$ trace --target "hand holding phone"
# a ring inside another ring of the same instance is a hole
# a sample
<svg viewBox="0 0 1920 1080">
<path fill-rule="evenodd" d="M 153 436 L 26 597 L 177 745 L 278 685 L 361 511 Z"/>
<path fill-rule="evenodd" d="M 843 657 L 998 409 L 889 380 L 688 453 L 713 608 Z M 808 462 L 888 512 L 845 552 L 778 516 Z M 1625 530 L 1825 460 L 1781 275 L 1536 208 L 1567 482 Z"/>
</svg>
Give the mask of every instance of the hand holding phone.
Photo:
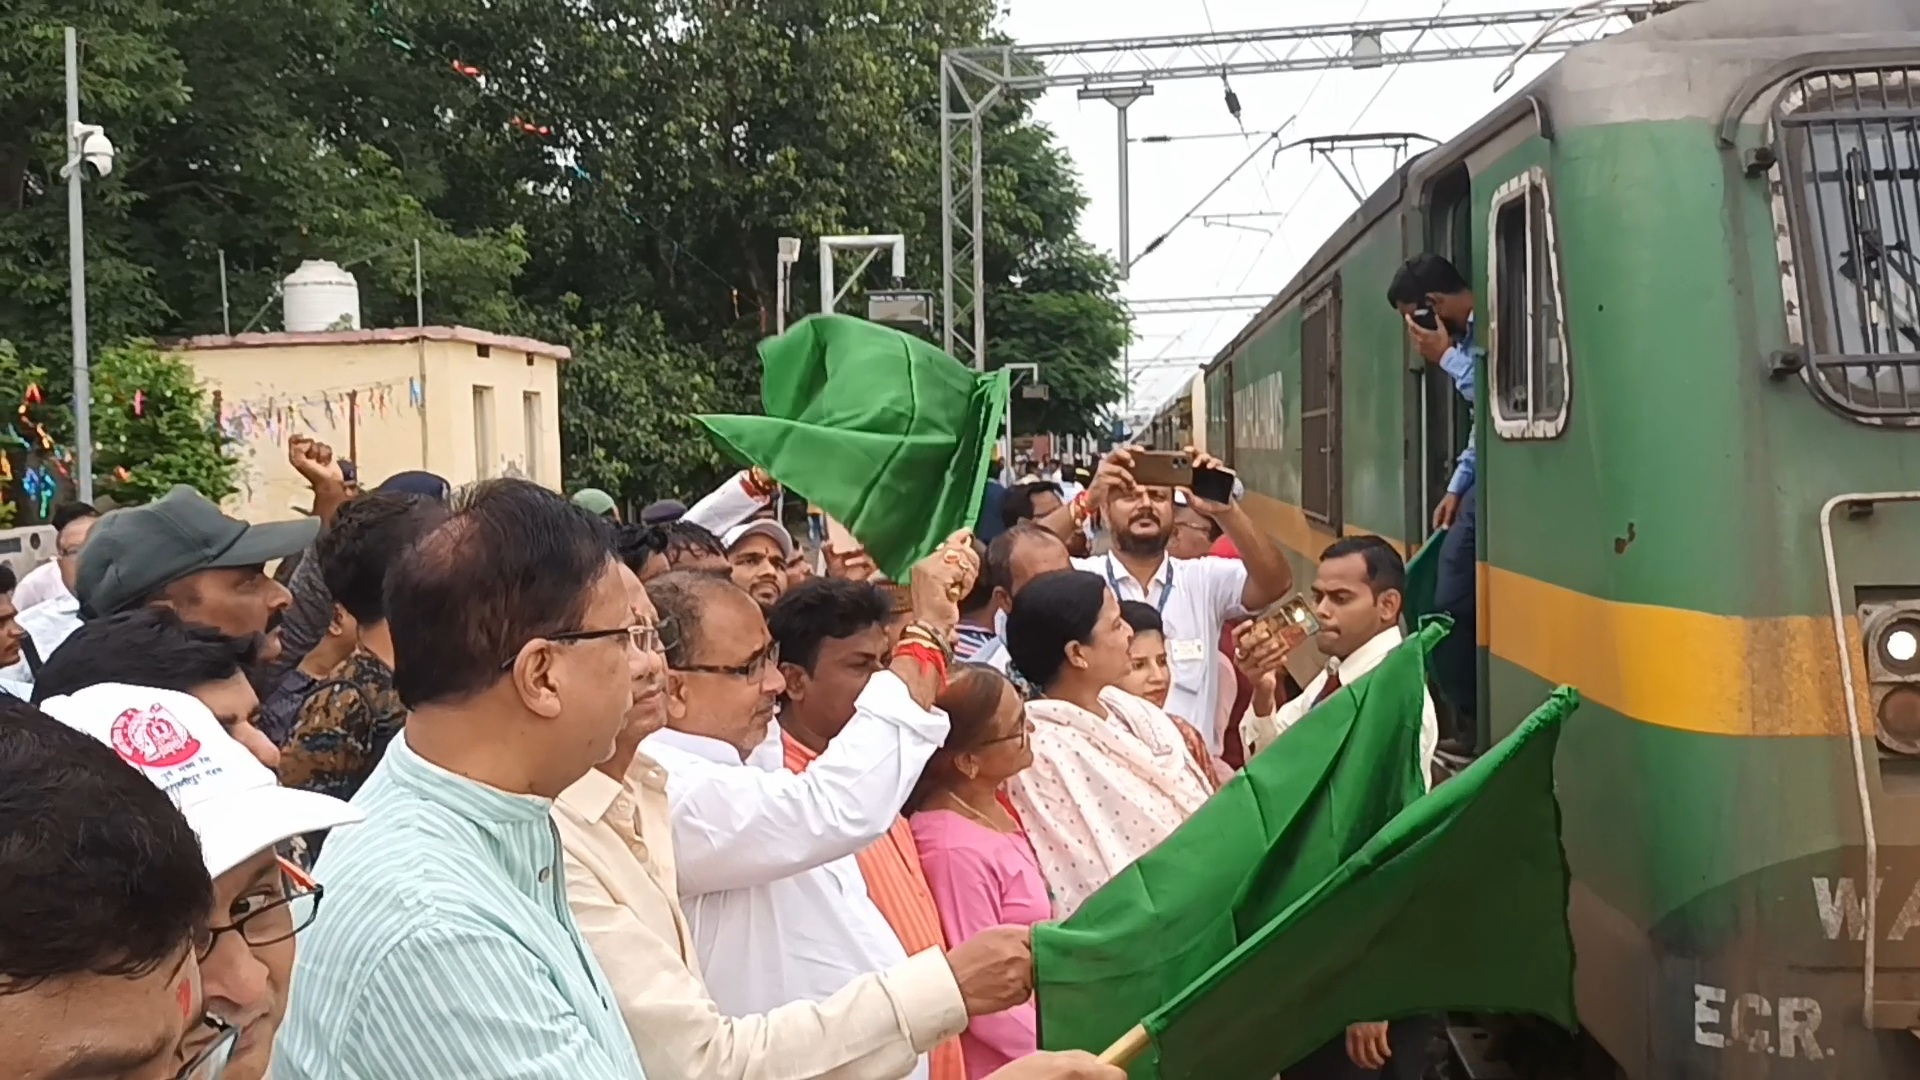
<svg viewBox="0 0 1920 1080">
<path fill-rule="evenodd" d="M 1440 321 L 1436 311 L 1429 307 L 1422 307 L 1406 317 L 1408 332 L 1419 355 L 1429 364 L 1438 364 L 1452 346 L 1452 338 Z"/>
<path fill-rule="evenodd" d="M 1281 672 L 1290 649 L 1286 641 L 1275 632 L 1275 627 L 1270 623 L 1256 619 L 1243 624 L 1234 630 L 1234 659 L 1237 667 L 1256 683 L 1268 676 Z"/>
<path fill-rule="evenodd" d="M 1212 503 L 1224 505 L 1232 501 L 1237 480 L 1236 474 L 1229 469 L 1204 466 L 1193 468 L 1190 490 L 1196 498 Z"/>
<path fill-rule="evenodd" d="M 1269 606 L 1255 616 L 1256 623 L 1267 625 L 1272 634 L 1282 640 L 1289 651 L 1318 633 L 1320 625 L 1310 603 L 1303 596 L 1296 594 Z"/>
<path fill-rule="evenodd" d="M 1136 484 L 1153 487 L 1191 487 L 1195 472 L 1192 455 L 1185 452 L 1133 450 L 1130 455 L 1129 473 Z"/>
</svg>

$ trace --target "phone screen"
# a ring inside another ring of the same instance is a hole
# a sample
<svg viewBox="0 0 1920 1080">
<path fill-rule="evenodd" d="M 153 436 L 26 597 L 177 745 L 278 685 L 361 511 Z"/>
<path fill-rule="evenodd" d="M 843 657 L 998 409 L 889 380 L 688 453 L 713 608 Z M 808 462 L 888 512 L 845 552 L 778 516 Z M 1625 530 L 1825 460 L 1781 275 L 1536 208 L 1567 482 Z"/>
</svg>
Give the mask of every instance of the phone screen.
<svg viewBox="0 0 1920 1080">
<path fill-rule="evenodd" d="M 1412 317 L 1416 325 L 1428 330 L 1438 330 L 1440 325 L 1438 317 L 1434 310 L 1428 307 L 1422 307 L 1415 310 Z"/>
</svg>

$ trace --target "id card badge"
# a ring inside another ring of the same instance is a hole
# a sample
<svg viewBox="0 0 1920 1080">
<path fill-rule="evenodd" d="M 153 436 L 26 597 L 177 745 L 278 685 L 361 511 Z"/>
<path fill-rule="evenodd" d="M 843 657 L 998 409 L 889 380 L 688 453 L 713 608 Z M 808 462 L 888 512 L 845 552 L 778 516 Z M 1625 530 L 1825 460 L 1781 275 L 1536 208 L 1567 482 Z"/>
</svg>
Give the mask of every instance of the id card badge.
<svg viewBox="0 0 1920 1080">
<path fill-rule="evenodd" d="M 1168 656 L 1171 663 L 1190 663 L 1202 661 L 1206 656 L 1205 643 L 1198 639 L 1179 639 L 1168 642 Z"/>
</svg>

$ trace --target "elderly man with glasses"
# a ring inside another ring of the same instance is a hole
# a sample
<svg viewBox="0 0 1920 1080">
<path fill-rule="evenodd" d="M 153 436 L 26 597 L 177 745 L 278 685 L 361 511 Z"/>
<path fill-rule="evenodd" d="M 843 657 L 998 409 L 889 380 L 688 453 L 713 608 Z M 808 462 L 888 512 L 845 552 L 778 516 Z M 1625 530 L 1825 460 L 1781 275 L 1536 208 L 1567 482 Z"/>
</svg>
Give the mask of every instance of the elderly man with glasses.
<svg viewBox="0 0 1920 1080">
<path fill-rule="evenodd" d="M 665 629 L 668 684 L 666 727 L 641 746 L 665 769 L 676 889 L 686 905 L 682 963 L 705 970 L 704 1026 L 671 1044 L 655 1035 L 672 1027 L 648 999 L 622 997 L 646 1064 L 670 1076 L 748 1080 L 783 1062 L 782 1075 L 828 1075 L 851 1078 L 927 1077 L 925 1052 L 959 1034 L 970 1016 L 995 1013 L 1027 999 L 1032 984 L 1026 929 L 996 928 L 954 948 L 928 947 L 911 956 L 868 894 L 856 854 L 888 833 L 930 754 L 945 740 L 948 719 L 932 707 L 950 651 L 958 603 L 979 568 L 964 534 L 918 565 L 910 578 L 916 621 L 859 693 L 852 720 L 803 773 L 786 771 L 774 716 L 786 684 L 779 649 L 755 600 L 730 581 L 710 575 L 673 573 L 648 584 Z"/>
<path fill-rule="evenodd" d="M 194 697 L 173 691 L 106 683 L 42 702 L 44 712 L 105 744 L 172 799 L 198 837 L 213 889 L 213 913 L 208 932 L 194 943 L 207 1018 L 185 1039 L 183 1076 L 199 1080 L 260 1080 L 268 1074 L 275 1038 L 286 1010 L 295 955 L 294 936 L 315 921 L 322 888 L 277 853 L 279 846 L 304 833 L 358 822 L 362 815 L 349 804 L 324 795 L 279 787 L 272 773 L 227 733 L 209 708 Z"/>
</svg>

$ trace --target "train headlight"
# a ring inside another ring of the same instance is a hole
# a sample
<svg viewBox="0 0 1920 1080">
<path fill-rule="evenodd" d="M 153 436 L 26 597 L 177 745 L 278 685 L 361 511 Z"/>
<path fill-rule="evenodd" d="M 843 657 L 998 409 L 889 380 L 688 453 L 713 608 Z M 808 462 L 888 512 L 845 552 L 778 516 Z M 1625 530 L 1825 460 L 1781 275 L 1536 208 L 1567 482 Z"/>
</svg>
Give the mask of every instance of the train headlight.
<svg viewBox="0 0 1920 1080">
<path fill-rule="evenodd" d="M 1882 638 L 1880 646 L 1885 660 L 1890 666 L 1902 666 L 1912 664 L 1920 654 L 1920 632 L 1913 626 L 1901 624 L 1888 631 Z"/>
<path fill-rule="evenodd" d="M 1900 600 L 1895 602 L 1862 604 L 1859 610 L 1860 625 L 1865 645 L 1870 698 L 1876 722 L 1876 735 L 1882 747 L 1893 754 L 1920 757 L 1920 601 Z"/>
</svg>

